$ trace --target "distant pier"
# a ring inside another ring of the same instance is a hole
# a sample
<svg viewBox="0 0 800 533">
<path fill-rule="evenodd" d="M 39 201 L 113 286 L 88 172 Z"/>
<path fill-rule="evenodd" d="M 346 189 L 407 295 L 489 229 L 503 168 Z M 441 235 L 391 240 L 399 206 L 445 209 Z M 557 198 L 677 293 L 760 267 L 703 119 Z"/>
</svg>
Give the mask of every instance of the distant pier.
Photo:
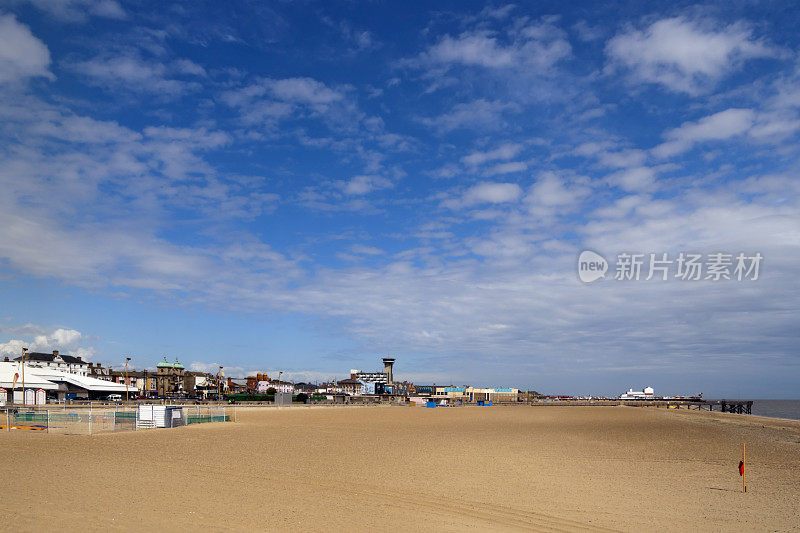
<svg viewBox="0 0 800 533">
<path fill-rule="evenodd" d="M 615 406 L 621 405 L 635 407 L 647 407 L 714 411 L 741 414 L 752 414 L 753 400 L 706 400 L 699 398 L 667 399 L 637 399 L 633 400 L 611 399 L 603 399 L 599 398 L 590 400 L 582 399 L 573 399 L 559 398 L 558 400 L 552 399 L 528 402 L 528 405 L 537 406 Z"/>
<path fill-rule="evenodd" d="M 674 400 L 665 400 L 627 401 L 621 401 L 622 405 L 635 406 L 646 406 L 663 407 L 679 409 L 684 407 L 688 409 L 715 411 L 742 414 L 752 414 L 753 400 L 710 400 L 690 399 L 682 400 L 678 399 Z"/>
</svg>

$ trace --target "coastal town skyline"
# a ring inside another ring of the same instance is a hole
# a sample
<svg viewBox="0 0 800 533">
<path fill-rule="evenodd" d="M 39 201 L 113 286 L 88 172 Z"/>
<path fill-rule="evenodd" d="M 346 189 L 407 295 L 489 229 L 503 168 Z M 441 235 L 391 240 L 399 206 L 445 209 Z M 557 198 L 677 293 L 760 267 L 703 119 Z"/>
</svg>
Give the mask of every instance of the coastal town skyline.
<svg viewBox="0 0 800 533">
<path fill-rule="evenodd" d="M 118 368 L 128 356 L 140 368 L 153 368 L 164 356 L 198 372 L 222 367 L 236 376 L 277 371 L 295 381 L 320 381 L 343 376 L 348 368 L 374 369 L 377 355 L 398 357 L 398 372 L 413 382 L 511 386 L 551 393 L 613 395 L 633 387 L 710 397 L 798 398 L 800 327 L 800 167 L 800 45 L 798 13 L 772 9 L 772 4 L 678 3 L 667 6 L 632 2 L 523 5 L 446 2 L 435 5 L 350 4 L 176 5 L 106 1 L 19 1 L 0 5 L 0 312 L 0 358 L 55 350 Z M 685 269 L 689 256 L 697 259 L 696 277 Z"/>
</svg>

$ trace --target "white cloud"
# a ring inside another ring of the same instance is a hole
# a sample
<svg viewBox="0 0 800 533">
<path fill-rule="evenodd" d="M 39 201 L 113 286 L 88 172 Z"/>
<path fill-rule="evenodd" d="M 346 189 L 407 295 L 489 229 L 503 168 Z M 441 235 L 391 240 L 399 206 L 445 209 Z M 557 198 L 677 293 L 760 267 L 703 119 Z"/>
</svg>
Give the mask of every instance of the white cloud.
<svg viewBox="0 0 800 533">
<path fill-rule="evenodd" d="M 190 60 L 186 59 L 177 59 L 173 64 L 174 69 L 178 72 L 189 75 L 198 76 L 206 76 L 206 70 L 200 65 Z"/>
<path fill-rule="evenodd" d="M 746 59 L 775 56 L 778 51 L 758 40 L 753 38 L 751 30 L 741 23 L 722 27 L 715 27 L 707 21 L 693 21 L 679 16 L 656 21 L 643 30 L 631 30 L 618 34 L 607 43 L 606 51 L 611 63 L 611 70 L 620 67 L 628 70 L 636 80 L 651 83 L 659 83 L 674 91 L 696 94 L 702 91 L 730 72 L 739 68 Z"/>
<path fill-rule="evenodd" d="M 245 372 L 243 367 L 227 367 L 218 363 L 209 363 L 197 361 L 194 361 L 189 364 L 190 371 L 207 373 L 217 375 L 220 371 L 220 366 L 223 366 L 223 371 L 227 377 L 238 377 Z"/>
<path fill-rule="evenodd" d="M 776 109 L 785 109 L 800 108 L 800 68 L 796 67 L 794 72 L 778 79 L 773 84 L 775 93 L 768 101 L 769 107 Z"/>
<path fill-rule="evenodd" d="M 453 198 L 443 201 L 442 206 L 454 209 L 458 209 L 464 207 L 469 207 L 481 204 L 497 204 L 513 202 L 519 199 L 522 194 L 522 191 L 518 184 L 510 183 L 483 182 L 475 185 L 466 190 L 459 198 Z"/>
<path fill-rule="evenodd" d="M 587 42 L 597 41 L 601 39 L 605 32 L 599 24 L 594 26 L 589 25 L 585 20 L 580 20 L 571 27 L 578 35 L 581 40 Z"/>
<path fill-rule="evenodd" d="M 368 138 L 383 149 L 406 149 L 408 137 L 386 133 L 382 118 L 375 116 L 370 116 L 360 110 L 351 87 L 346 85 L 329 86 L 322 82 L 308 77 L 295 77 L 282 79 L 260 78 L 239 87 L 225 91 L 218 98 L 226 104 L 238 110 L 240 121 L 247 126 L 256 126 L 266 130 L 270 136 L 285 135 L 294 135 L 299 143 L 308 146 L 338 150 L 355 150 L 366 160 L 374 156 L 376 152 L 369 152 L 363 145 Z M 335 132 L 334 136 L 316 133 L 311 137 L 311 129 L 299 128 L 288 132 L 278 127 L 282 122 L 300 118 L 318 120 L 319 124 Z M 365 169 L 371 172 L 379 169 L 379 164 Z"/>
<path fill-rule="evenodd" d="M 117 1 L 113 0 L 26 0 L 36 7 L 52 16 L 65 21 L 74 22 L 83 22 L 87 20 L 89 15 L 115 19 L 123 19 L 127 16 L 125 11 Z"/>
<path fill-rule="evenodd" d="M 527 164 L 524 162 L 508 162 L 504 163 L 501 163 L 490 167 L 485 170 L 483 174 L 488 177 L 498 175 L 519 172 L 523 171 L 527 169 Z"/>
<path fill-rule="evenodd" d="M 655 182 L 656 172 L 653 168 L 641 166 L 639 167 L 628 168 L 612 174 L 607 177 L 608 182 L 613 185 L 617 186 L 627 191 L 646 191 L 652 189 Z"/>
<path fill-rule="evenodd" d="M 437 178 L 452 178 L 458 176 L 462 171 L 458 165 L 454 164 L 447 164 L 443 166 L 433 170 L 428 173 Z"/>
<path fill-rule="evenodd" d="M 506 143 L 492 150 L 486 151 L 477 151 L 462 157 L 461 162 L 467 165 L 474 166 L 480 165 L 487 162 L 497 160 L 506 160 L 515 157 L 523 148 L 522 144 L 512 143 Z"/>
<path fill-rule="evenodd" d="M 573 212 L 590 192 L 589 187 L 582 183 L 569 181 L 554 172 L 548 171 L 540 174 L 536 182 L 530 187 L 525 199 L 531 213 L 536 216 L 543 217 L 551 217 L 558 214 Z"/>
<path fill-rule="evenodd" d="M 23 338 L 11 339 L 4 343 L 0 343 L 0 355 L 12 358 L 21 356 L 21 347 L 27 348 L 29 352 L 40 352 L 47 353 L 57 350 L 62 354 L 79 356 L 87 360 L 95 354 L 95 349 L 84 345 L 86 339 L 82 333 L 74 329 L 60 328 L 50 329 L 32 324 L 28 324 L 19 328 L 2 328 L 21 335 Z"/>
<path fill-rule="evenodd" d="M 135 142 L 141 140 L 142 135 L 111 121 L 99 121 L 85 116 L 67 115 L 55 115 L 49 120 L 43 120 L 33 125 L 29 131 L 34 134 L 77 143 L 97 143 L 102 144 Z"/>
<path fill-rule="evenodd" d="M 48 68 L 51 60 L 49 51 L 46 45 L 32 34 L 29 27 L 17 21 L 13 15 L 0 15 L 0 84 L 20 83 L 31 77 L 43 77 L 53 80 L 55 78 Z"/>
<path fill-rule="evenodd" d="M 748 131 L 748 135 L 755 140 L 779 140 L 793 135 L 800 130 L 800 119 L 796 114 L 789 112 L 766 112 L 759 114 L 753 127 Z"/>
<path fill-rule="evenodd" d="M 382 176 L 374 175 L 358 175 L 349 180 L 336 182 L 340 189 L 347 195 L 364 195 L 377 190 L 393 187 L 392 181 Z"/>
<path fill-rule="evenodd" d="M 284 101 L 313 105 L 324 105 L 339 101 L 343 99 L 342 93 L 329 88 L 324 84 L 316 80 L 309 78 L 286 78 L 288 79 L 266 80 L 266 84 L 275 98 Z"/>
<path fill-rule="evenodd" d="M 598 162 L 603 166 L 615 168 L 624 168 L 641 165 L 645 162 L 647 155 L 645 151 L 637 149 L 627 149 L 629 150 L 611 151 L 604 151 L 598 155 Z"/>
<path fill-rule="evenodd" d="M 427 59 L 434 63 L 460 63 L 466 65 L 489 67 L 507 67 L 513 64 L 515 60 L 515 51 L 511 48 L 506 48 L 498 44 L 496 38 L 488 36 L 486 32 L 479 33 L 465 33 L 456 38 L 446 36 L 428 50 Z"/>
<path fill-rule="evenodd" d="M 695 143 L 713 140 L 723 140 L 743 134 L 753 125 L 756 115 L 754 111 L 749 109 L 728 109 L 703 118 L 695 122 L 686 122 L 678 128 L 669 131 L 663 136 L 668 140 L 652 150 L 657 157 L 669 157 L 689 150 Z"/>
<path fill-rule="evenodd" d="M 571 56 L 571 47 L 564 32 L 549 21 L 545 20 L 527 25 L 512 32 L 508 39 L 502 39 L 494 33 L 484 30 L 465 31 L 456 37 L 446 35 L 417 58 L 416 63 L 430 67 L 455 66 L 480 67 L 493 69 L 504 68 L 519 68 L 534 69 L 539 72 L 545 72 L 559 61 Z"/>
<path fill-rule="evenodd" d="M 344 93 L 330 88 L 320 81 L 306 77 L 280 79 L 263 78 L 243 87 L 228 91 L 222 95 L 222 99 L 229 105 L 237 107 L 250 103 L 257 99 L 268 97 L 276 101 L 322 107 L 344 100 Z"/>
<path fill-rule="evenodd" d="M 379 248 L 360 244 L 355 244 L 350 247 L 350 251 L 355 254 L 362 255 L 381 255 L 385 252 Z"/>
<path fill-rule="evenodd" d="M 201 85 L 195 81 L 179 79 L 180 76 L 195 76 L 204 74 L 202 67 L 188 60 L 179 60 L 175 62 L 164 62 L 157 60 L 148 60 L 132 55 L 108 55 L 77 62 L 69 65 L 75 72 L 83 75 L 88 83 L 111 89 L 133 91 L 172 96 L 199 89 Z"/>
<path fill-rule="evenodd" d="M 503 128 L 506 122 L 503 116 L 506 112 L 518 109 L 516 104 L 478 99 L 470 102 L 457 104 L 448 112 L 433 118 L 421 118 L 422 123 L 436 129 L 441 133 L 463 128 L 481 128 L 489 130 L 495 130 Z"/>
<path fill-rule="evenodd" d="M 245 378 L 249 376 L 253 376 L 259 373 L 265 373 L 272 379 L 277 379 L 280 373 L 281 380 L 293 382 L 297 383 L 302 382 L 318 382 L 325 381 L 335 376 L 339 376 L 338 380 L 346 375 L 342 373 L 337 374 L 333 373 L 323 372 L 316 370 L 310 370 L 287 368 L 279 370 L 271 366 L 260 367 L 248 367 L 237 365 L 226 365 L 221 363 L 211 362 L 194 361 L 189 364 L 189 369 L 193 371 L 216 375 L 220 372 L 220 366 L 222 366 L 222 373 L 229 378 Z"/>
<path fill-rule="evenodd" d="M 156 127 L 150 126 L 143 129 L 143 132 L 148 138 L 168 143 L 181 143 L 196 148 L 216 148 L 228 144 L 232 139 L 231 135 L 226 132 L 220 131 L 211 131 L 205 128 L 176 128 L 161 126 Z"/>
</svg>

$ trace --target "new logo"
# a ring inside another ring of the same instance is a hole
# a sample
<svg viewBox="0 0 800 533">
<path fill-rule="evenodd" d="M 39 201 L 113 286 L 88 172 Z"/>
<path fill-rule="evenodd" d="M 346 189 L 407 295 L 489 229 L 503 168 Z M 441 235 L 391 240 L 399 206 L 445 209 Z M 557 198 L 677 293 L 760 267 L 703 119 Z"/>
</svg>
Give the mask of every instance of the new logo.
<svg viewBox="0 0 800 533">
<path fill-rule="evenodd" d="M 601 255 L 589 250 L 585 250 L 580 255 L 578 259 L 578 275 L 581 281 L 585 283 L 590 283 L 603 278 L 608 268 L 608 262 Z"/>
</svg>

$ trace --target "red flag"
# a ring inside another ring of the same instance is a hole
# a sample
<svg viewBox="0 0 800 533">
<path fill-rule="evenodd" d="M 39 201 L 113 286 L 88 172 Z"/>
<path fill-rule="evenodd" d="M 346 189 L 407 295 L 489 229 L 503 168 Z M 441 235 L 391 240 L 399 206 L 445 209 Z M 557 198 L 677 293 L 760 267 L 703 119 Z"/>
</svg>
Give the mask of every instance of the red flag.
<svg viewBox="0 0 800 533">
<path fill-rule="evenodd" d="M 739 466 L 739 470 L 740 476 L 742 476 L 744 475 L 745 467 L 744 461 L 740 461 Z"/>
</svg>

